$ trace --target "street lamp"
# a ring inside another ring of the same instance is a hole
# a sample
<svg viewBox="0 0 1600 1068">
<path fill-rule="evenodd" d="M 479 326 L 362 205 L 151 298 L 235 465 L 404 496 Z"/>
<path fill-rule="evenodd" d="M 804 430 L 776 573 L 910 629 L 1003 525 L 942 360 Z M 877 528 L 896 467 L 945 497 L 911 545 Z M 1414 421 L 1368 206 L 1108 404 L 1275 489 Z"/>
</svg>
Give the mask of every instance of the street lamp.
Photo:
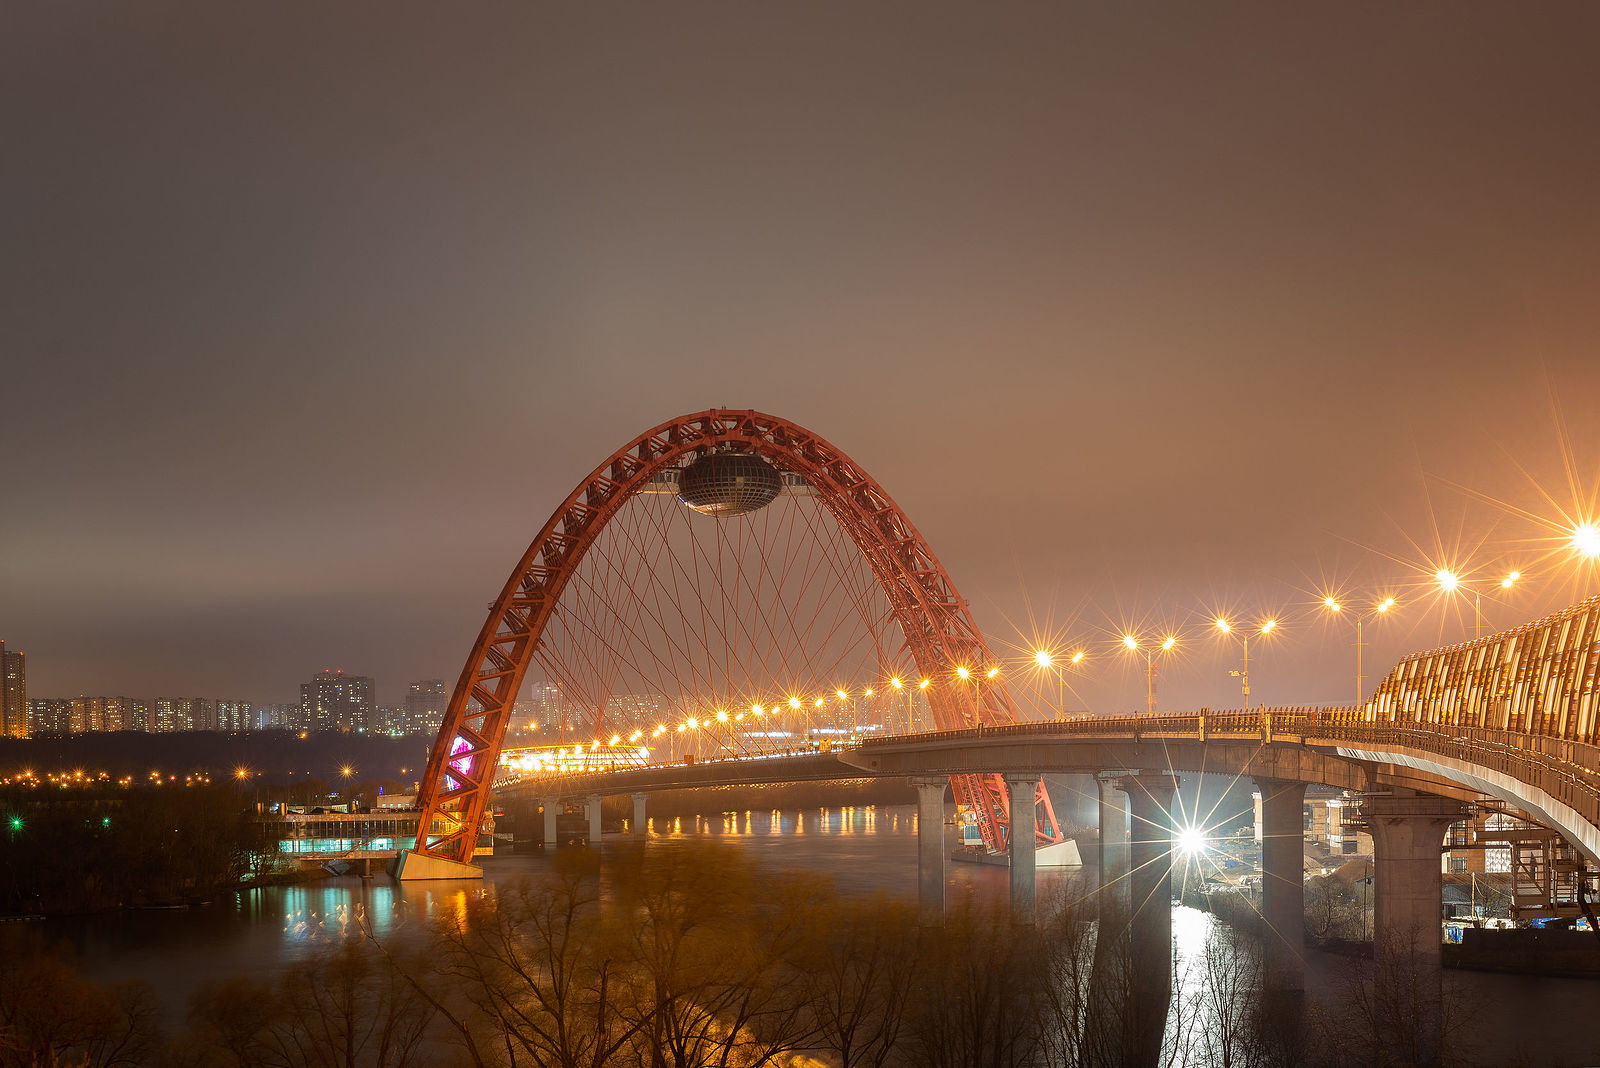
<svg viewBox="0 0 1600 1068">
<path fill-rule="evenodd" d="M 1033 659 L 1037 667 L 1041 670 L 1054 673 L 1058 680 L 1057 720 L 1061 717 L 1061 710 L 1064 703 L 1064 676 L 1061 670 L 1055 667 L 1055 658 L 1048 650 L 1040 649 L 1033 654 Z"/>
<path fill-rule="evenodd" d="M 1574 526 L 1570 540 L 1571 546 L 1576 552 L 1592 561 L 1600 559 L 1600 523 L 1592 522 L 1584 522 Z"/>
<path fill-rule="evenodd" d="M 1474 640 L 1481 638 L 1483 619 L 1481 603 L 1482 589 L 1477 583 L 1470 584 L 1454 571 L 1444 567 L 1435 572 L 1434 578 L 1441 590 L 1450 595 L 1460 590 L 1472 592 L 1474 601 L 1474 615 L 1475 619 Z M 1498 582 L 1502 589 L 1511 589 L 1522 576 L 1520 572 L 1513 570 Z M 1596 532 L 1597 551 L 1600 551 L 1600 532 Z M 1580 544 L 1576 533 L 1573 539 L 1575 547 Z"/>
<path fill-rule="evenodd" d="M 1137 637 L 1131 634 L 1124 634 L 1121 640 L 1123 645 L 1128 651 L 1137 653 L 1145 657 L 1147 668 L 1147 709 L 1149 714 L 1155 714 L 1157 707 L 1156 687 L 1155 650 L 1142 649 Z M 1160 651 L 1169 651 L 1175 647 L 1177 639 L 1169 635 L 1162 640 L 1159 645 Z M 1081 658 L 1081 653 L 1073 659 L 1076 664 Z"/>
<path fill-rule="evenodd" d="M 1242 643 L 1243 653 L 1242 670 L 1230 670 L 1230 675 L 1241 679 L 1244 708 L 1248 712 L 1250 699 L 1249 668 L 1249 647 L 1250 633 L 1246 631 L 1237 631 L 1231 623 L 1224 618 L 1219 617 L 1215 621 L 1215 625 L 1219 632 L 1226 636 L 1236 636 Z M 1258 634 L 1264 638 L 1274 632 L 1278 625 L 1276 619 L 1268 619 L 1258 625 Z"/>
<path fill-rule="evenodd" d="M 1356 705 L 1360 706 L 1364 699 L 1363 653 L 1364 647 L 1364 622 L 1378 615 L 1385 615 L 1396 606 L 1395 598 L 1390 596 L 1374 604 L 1368 613 L 1350 612 L 1355 621 L 1356 639 Z M 1344 611 L 1344 606 L 1334 596 L 1327 596 L 1323 603 L 1326 610 L 1339 615 Z M 1515 581 L 1512 577 L 1505 584 Z"/>
</svg>

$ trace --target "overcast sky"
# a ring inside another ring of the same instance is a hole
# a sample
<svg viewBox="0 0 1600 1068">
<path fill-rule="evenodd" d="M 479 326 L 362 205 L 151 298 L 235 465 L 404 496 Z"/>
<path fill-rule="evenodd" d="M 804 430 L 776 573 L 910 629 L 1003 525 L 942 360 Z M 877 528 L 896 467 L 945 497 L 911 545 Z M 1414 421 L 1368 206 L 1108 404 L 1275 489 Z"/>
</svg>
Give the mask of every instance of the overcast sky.
<svg viewBox="0 0 1600 1068">
<path fill-rule="evenodd" d="M 197 4 L 49 2 L 0 8 L 0 638 L 29 654 L 29 695 L 190 693 L 282 702 L 324 665 L 374 675 L 387 702 L 412 678 L 457 675 L 489 601 L 550 511 L 590 468 L 648 425 L 720 404 L 781 413 L 834 441 L 877 477 L 920 526 L 993 637 L 1012 641 L 1032 613 L 1100 644 L 1081 699 L 1103 712 L 1143 705 L 1143 680 L 1108 654 L 1119 626 L 1189 626 L 1161 698 L 1171 708 L 1238 701 L 1221 652 L 1201 632 L 1212 611 L 1283 613 L 1333 579 L 1366 593 L 1415 576 L 1403 566 L 1464 538 L 1483 574 L 1523 565 L 1524 586 L 1485 610 L 1505 627 L 1594 591 L 1526 541 L 1548 534 L 1458 487 L 1551 513 L 1537 486 L 1570 506 L 1559 436 L 1564 421 L 1581 483 L 1592 488 L 1600 462 L 1600 5 L 1574 4 L 635 5 Z M 1256 662 L 1256 696 L 1285 704 L 1347 700 L 1354 685 L 1350 636 L 1305 619 Z M 1368 662 L 1471 633 L 1472 618 L 1409 594 Z"/>
</svg>

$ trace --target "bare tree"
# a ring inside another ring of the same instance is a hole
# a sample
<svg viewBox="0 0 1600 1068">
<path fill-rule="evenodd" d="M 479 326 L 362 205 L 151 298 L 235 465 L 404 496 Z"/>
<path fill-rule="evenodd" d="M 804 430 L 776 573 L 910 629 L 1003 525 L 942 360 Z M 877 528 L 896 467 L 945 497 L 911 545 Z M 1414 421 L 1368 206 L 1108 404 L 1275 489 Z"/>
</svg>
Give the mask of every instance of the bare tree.
<svg viewBox="0 0 1600 1068">
<path fill-rule="evenodd" d="M 950 912 L 942 929 L 924 929 L 918 970 L 922 979 L 909 1013 L 903 1045 L 907 1063 L 937 1068 L 979 1065 L 1006 1068 L 1035 1064 L 1041 1049 L 1041 1020 L 1048 1017 L 1041 978 L 1047 967 L 1041 941 L 1026 929 L 1022 938 L 1003 913 L 977 908 L 968 900 Z"/>
<path fill-rule="evenodd" d="M 837 901 L 827 921 L 803 950 L 798 964 L 805 978 L 805 995 L 814 1023 L 817 1047 L 831 1054 L 840 1068 L 880 1068 L 889 1063 L 898 1042 L 917 972 L 915 910 L 907 905 L 880 898 L 869 902 Z"/>
<path fill-rule="evenodd" d="M 1214 928 L 1196 965 L 1200 973 L 1199 996 L 1199 1043 L 1207 1063 L 1215 1068 L 1257 1068 L 1263 1061 L 1264 1045 L 1259 1036 L 1263 990 L 1264 969 L 1259 943 L 1231 928 L 1218 924 Z"/>
<path fill-rule="evenodd" d="M 807 1009 L 805 976 L 795 965 L 801 944 L 817 929 L 827 894 L 814 883 L 767 876 L 758 884 L 746 859 L 712 842 L 625 858 L 618 871 L 616 921 L 610 928 L 616 954 L 629 962 L 632 1044 L 638 1060 L 655 1068 L 699 1068 L 706 1065 L 760 1066 L 810 1043 L 814 1034 Z"/>
<path fill-rule="evenodd" d="M 397 1068 L 428 1063 L 422 1052 L 433 1012 L 382 957 L 361 941 L 343 941 L 330 946 L 322 955 L 289 968 L 270 983 L 235 977 L 202 990 L 192 1002 L 189 1031 L 179 1049 L 185 1063 L 202 1068 Z"/>
</svg>

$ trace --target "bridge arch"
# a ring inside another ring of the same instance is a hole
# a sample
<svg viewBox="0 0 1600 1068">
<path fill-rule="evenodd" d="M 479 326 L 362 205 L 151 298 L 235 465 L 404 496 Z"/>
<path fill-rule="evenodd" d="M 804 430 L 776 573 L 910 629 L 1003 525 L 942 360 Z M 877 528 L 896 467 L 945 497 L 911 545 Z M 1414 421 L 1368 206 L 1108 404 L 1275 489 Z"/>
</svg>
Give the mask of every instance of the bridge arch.
<svg viewBox="0 0 1600 1068">
<path fill-rule="evenodd" d="M 905 636 L 910 655 L 924 677 L 936 677 L 963 664 L 979 670 L 993 660 L 965 602 L 922 535 L 877 481 L 836 446 L 790 420 L 750 410 L 714 409 L 669 420 L 638 435 L 593 470 L 557 508 L 522 556 L 492 606 L 458 679 L 419 786 L 420 822 L 415 852 L 455 862 L 469 862 L 486 806 L 513 707 L 536 649 L 578 564 L 622 506 L 668 469 L 724 448 L 752 452 L 805 480 L 866 561 Z M 1003 683 L 964 688 L 936 687 L 927 693 L 931 714 L 941 727 L 1012 722 L 1017 718 Z M 966 776 L 956 781 L 957 799 L 972 806 L 991 848 L 1004 846 L 1007 794 L 998 776 Z M 1048 808 L 1044 837 L 1059 836 Z"/>
</svg>

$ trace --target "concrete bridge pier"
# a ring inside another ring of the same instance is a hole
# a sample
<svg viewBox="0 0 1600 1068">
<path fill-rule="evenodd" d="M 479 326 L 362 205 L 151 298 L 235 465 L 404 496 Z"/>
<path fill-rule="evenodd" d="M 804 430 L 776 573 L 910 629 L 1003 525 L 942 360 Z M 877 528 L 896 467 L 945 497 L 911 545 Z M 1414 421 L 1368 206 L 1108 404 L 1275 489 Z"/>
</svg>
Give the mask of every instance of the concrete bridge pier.
<svg viewBox="0 0 1600 1068">
<path fill-rule="evenodd" d="M 1451 824 L 1468 816 L 1465 806 L 1454 800 L 1397 788 L 1391 794 L 1370 796 L 1360 806 L 1374 844 L 1375 972 L 1374 1004 L 1381 1019 L 1395 1021 L 1396 1033 L 1388 1037 L 1398 1057 L 1424 1067 L 1438 1064 L 1442 1039 L 1441 932 L 1442 893 L 1441 858 L 1443 839 Z"/>
<path fill-rule="evenodd" d="M 1096 777 L 1099 792 L 1098 815 L 1099 829 L 1097 852 L 1100 888 L 1098 892 L 1101 922 L 1120 927 L 1129 897 L 1127 879 L 1129 854 L 1129 837 L 1127 795 L 1121 791 L 1119 784 L 1123 773 L 1102 773 Z"/>
<path fill-rule="evenodd" d="M 1256 778 L 1262 801 L 1262 833 L 1263 917 L 1267 927 L 1264 942 L 1267 990 L 1278 992 L 1304 992 L 1305 986 L 1304 921 L 1304 782 Z"/>
<path fill-rule="evenodd" d="M 561 801 L 559 797 L 548 796 L 541 799 L 541 804 L 543 808 L 544 832 L 544 844 L 546 849 L 555 849 L 558 844 L 558 831 L 557 822 L 561 807 Z"/>
<path fill-rule="evenodd" d="M 1179 780 L 1171 774 L 1143 772 L 1121 777 L 1119 786 L 1128 797 L 1131 822 L 1129 842 L 1130 931 L 1131 998 L 1126 1022 L 1134 1029 L 1128 1048 L 1139 1049 L 1138 1064 L 1157 1064 L 1171 995 L 1172 966 L 1171 856 L 1172 852 L 1171 801 Z"/>
<path fill-rule="evenodd" d="M 942 926 L 944 911 L 944 874 L 945 856 L 944 833 L 944 794 L 949 782 L 946 776 L 916 776 L 909 779 L 918 792 L 918 897 L 919 903 L 918 924 L 924 927 Z"/>
<path fill-rule="evenodd" d="M 587 843 L 593 849 L 600 850 L 602 835 L 601 812 L 602 795 L 596 793 L 588 796 L 586 805 L 589 825 Z"/>
<path fill-rule="evenodd" d="M 1010 846 L 1010 906 L 1012 924 L 1033 927 L 1036 923 L 1036 841 L 1037 793 L 1041 776 L 1037 773 L 1006 773 L 1003 777 L 1009 790 Z"/>
<path fill-rule="evenodd" d="M 636 792 L 631 795 L 633 806 L 633 814 L 632 823 L 630 828 L 632 836 L 639 838 L 645 837 L 646 831 L 646 808 L 647 794 L 643 792 Z"/>
</svg>

